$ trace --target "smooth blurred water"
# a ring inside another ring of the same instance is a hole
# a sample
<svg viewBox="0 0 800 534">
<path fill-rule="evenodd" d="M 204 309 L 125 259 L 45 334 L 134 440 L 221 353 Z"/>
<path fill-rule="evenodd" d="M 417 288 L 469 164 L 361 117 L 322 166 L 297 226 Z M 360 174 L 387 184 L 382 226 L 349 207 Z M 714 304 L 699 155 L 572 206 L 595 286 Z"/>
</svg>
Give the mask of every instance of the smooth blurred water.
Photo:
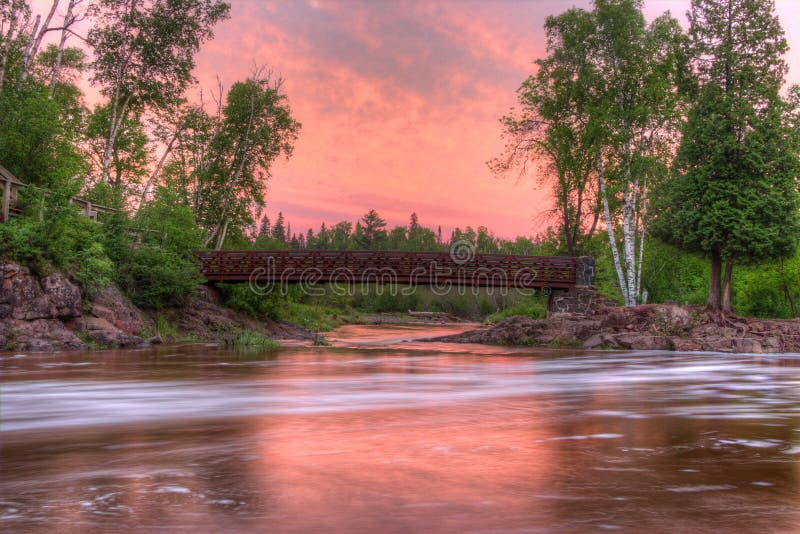
<svg viewBox="0 0 800 534">
<path fill-rule="evenodd" d="M 0 355 L 0 531 L 110 532 L 132 529 L 208 532 L 593 532 L 611 530 L 638 532 L 800 532 L 800 356 L 769 356 L 520 349 L 419 342 L 413 339 L 450 333 L 465 327 L 348 327 L 335 332 L 332 347 L 288 346 L 275 353 L 227 350 L 202 345 L 171 346 L 150 350 L 40 355 Z"/>
</svg>

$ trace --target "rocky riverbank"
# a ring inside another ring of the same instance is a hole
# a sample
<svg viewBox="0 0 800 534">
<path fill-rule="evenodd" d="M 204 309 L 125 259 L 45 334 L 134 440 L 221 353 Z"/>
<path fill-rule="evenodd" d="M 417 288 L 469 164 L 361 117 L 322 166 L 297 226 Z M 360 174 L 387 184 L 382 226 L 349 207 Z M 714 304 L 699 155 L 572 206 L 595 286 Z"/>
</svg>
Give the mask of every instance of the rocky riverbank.
<svg viewBox="0 0 800 534">
<path fill-rule="evenodd" d="M 492 326 L 455 335 L 435 338 L 435 341 L 513 345 L 582 347 L 588 349 L 612 349 L 702 351 L 752 353 L 800 352 L 800 322 L 793 320 L 765 320 L 730 316 L 723 318 L 711 316 L 700 308 L 666 304 L 631 307 L 602 307 L 589 314 L 557 314 L 547 319 L 534 319 L 520 316 L 510 317 Z"/>
<path fill-rule="evenodd" d="M 217 342 L 231 342 L 244 332 L 254 332 L 268 338 L 287 339 L 314 339 L 314 333 L 295 324 L 275 321 L 258 321 L 221 306 L 219 295 L 213 289 L 203 286 L 199 287 L 196 295 L 180 308 L 148 314 L 137 308 L 116 287 L 110 286 L 90 297 L 83 295 L 79 288 L 62 272 L 56 271 L 44 277 L 35 276 L 29 269 L 14 263 L 0 260 L 0 351 L 32 351 L 83 350 L 90 348 L 140 347 L 161 342 L 163 337 L 153 317 L 159 316 L 163 319 L 157 323 L 170 325 L 169 335 L 178 339 Z"/>
</svg>

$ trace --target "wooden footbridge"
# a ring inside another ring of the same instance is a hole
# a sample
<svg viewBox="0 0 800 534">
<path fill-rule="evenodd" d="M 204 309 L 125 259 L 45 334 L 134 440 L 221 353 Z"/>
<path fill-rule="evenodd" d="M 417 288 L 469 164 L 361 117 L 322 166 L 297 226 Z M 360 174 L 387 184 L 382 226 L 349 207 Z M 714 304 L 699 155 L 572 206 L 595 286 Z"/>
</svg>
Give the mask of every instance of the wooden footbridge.
<svg viewBox="0 0 800 534">
<path fill-rule="evenodd" d="M 589 257 L 535 256 L 446 252 L 354 251 L 307 250 L 251 251 L 218 251 L 198 253 L 201 274 L 210 282 L 307 283 L 370 283 L 451 286 L 570 289 L 594 284 L 594 259 Z"/>
</svg>

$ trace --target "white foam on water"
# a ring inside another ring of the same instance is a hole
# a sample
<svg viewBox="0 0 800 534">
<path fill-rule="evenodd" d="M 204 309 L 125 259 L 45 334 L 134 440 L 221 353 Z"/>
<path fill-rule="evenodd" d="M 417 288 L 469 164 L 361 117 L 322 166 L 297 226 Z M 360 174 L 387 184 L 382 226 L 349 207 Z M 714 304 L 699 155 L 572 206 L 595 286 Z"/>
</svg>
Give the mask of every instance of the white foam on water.
<svg viewBox="0 0 800 534">
<path fill-rule="evenodd" d="M 681 486 L 675 486 L 664 488 L 668 491 L 679 493 L 688 493 L 732 490 L 737 488 L 737 486 L 726 484 L 719 485 L 703 485 Z"/>
</svg>

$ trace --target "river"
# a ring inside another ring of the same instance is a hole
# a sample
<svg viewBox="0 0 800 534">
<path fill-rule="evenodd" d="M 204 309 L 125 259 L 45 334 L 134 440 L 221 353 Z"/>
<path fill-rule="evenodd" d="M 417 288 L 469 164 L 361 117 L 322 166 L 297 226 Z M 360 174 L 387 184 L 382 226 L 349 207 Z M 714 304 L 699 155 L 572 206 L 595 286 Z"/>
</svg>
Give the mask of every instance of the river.
<svg viewBox="0 0 800 534">
<path fill-rule="evenodd" d="M 288 345 L 275 352 L 224 349 L 205 345 L 165 346 L 146 350 L 51 354 L 1 354 L 0 395 L 0 532 L 110 532 L 130 529 L 205 532 L 696 532 L 799 532 L 800 523 L 800 355 L 768 356 L 524 349 L 418 342 L 419 337 L 454 333 L 466 327 L 347 326 L 331 334 L 331 346 Z"/>
</svg>

